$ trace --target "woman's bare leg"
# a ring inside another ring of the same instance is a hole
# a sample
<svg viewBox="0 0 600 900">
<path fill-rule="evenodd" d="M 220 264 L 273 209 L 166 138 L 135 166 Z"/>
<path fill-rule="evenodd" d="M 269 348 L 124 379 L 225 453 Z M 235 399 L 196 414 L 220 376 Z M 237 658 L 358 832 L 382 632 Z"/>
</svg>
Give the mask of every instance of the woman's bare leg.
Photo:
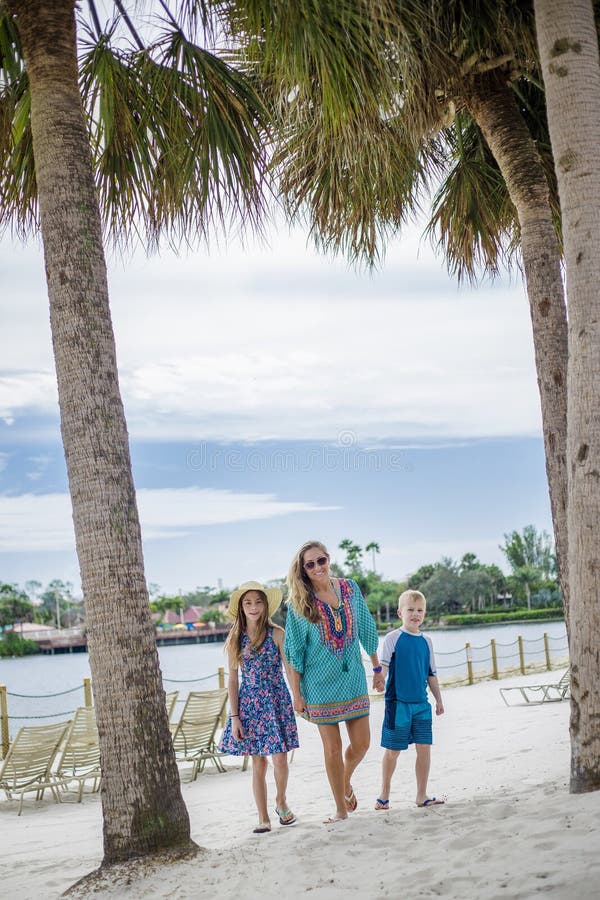
<svg viewBox="0 0 600 900">
<path fill-rule="evenodd" d="M 347 721 L 346 726 L 349 738 L 349 744 L 346 749 L 345 753 L 344 774 L 344 791 L 346 797 L 350 797 L 352 793 L 351 780 L 356 768 L 367 752 L 370 744 L 370 737 L 369 716 L 363 716 L 359 718 Z"/>
<path fill-rule="evenodd" d="M 319 732 L 323 745 L 326 771 L 336 807 L 336 817 L 342 819 L 348 818 L 348 814 L 345 801 L 344 766 L 344 760 L 342 754 L 342 745 L 339 724 L 330 725 L 318 725 Z"/>
</svg>

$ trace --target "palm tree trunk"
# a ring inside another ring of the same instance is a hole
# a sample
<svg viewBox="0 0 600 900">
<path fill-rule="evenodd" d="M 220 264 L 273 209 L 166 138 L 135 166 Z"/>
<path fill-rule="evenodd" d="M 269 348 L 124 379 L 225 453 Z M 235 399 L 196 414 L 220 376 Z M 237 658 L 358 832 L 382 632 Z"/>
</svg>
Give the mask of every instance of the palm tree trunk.
<svg viewBox="0 0 600 900">
<path fill-rule="evenodd" d="M 536 25 L 545 86 L 549 126 L 562 210 L 569 319 L 568 427 L 567 446 L 569 505 L 569 566 L 571 585 L 571 620 L 570 643 L 571 675 L 571 793 L 600 790 L 600 654 L 597 641 L 600 634 L 600 543 L 597 535 L 600 519 L 600 74 L 598 39 L 590 0 L 571 0 L 567 3 L 554 0 L 535 0 Z"/>
<path fill-rule="evenodd" d="M 513 92 L 497 72 L 475 77 L 472 83 L 467 103 L 496 160 L 518 214 L 521 231 L 521 246 L 532 325 L 537 375 L 541 406 L 546 465 L 559 576 L 563 595 L 566 623 L 569 630 L 570 590 L 568 559 L 566 443 L 567 427 L 567 318 L 561 270 L 561 253 L 552 219 L 548 184 L 538 152 L 518 108 Z"/>
<path fill-rule="evenodd" d="M 90 151 L 77 80 L 74 0 L 11 0 L 6 4 L 16 21 L 22 40 L 31 94 L 31 121 L 63 439 L 86 612 L 89 654 L 101 747 L 105 864 L 167 848 L 190 848 L 189 818 L 181 796 L 179 778 L 170 738 L 164 696 L 144 574 L 141 539 L 124 412 L 120 395 L 101 230 Z"/>
</svg>

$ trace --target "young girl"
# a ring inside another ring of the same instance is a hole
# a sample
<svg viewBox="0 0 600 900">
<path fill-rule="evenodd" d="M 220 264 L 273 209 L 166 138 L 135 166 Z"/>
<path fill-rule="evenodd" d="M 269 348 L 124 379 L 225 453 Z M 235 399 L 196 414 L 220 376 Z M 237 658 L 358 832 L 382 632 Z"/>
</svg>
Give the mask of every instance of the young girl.
<svg viewBox="0 0 600 900">
<path fill-rule="evenodd" d="M 259 824 L 253 831 L 259 834 L 269 832 L 271 828 L 267 807 L 267 789 L 266 784 L 267 756 L 272 756 L 276 789 L 276 801 L 275 810 L 281 825 L 292 825 L 297 819 L 287 806 L 286 793 L 288 778 L 287 752 L 299 747 L 297 730 L 291 698 L 282 671 L 284 631 L 269 620 L 281 604 L 282 592 L 276 588 L 264 588 L 260 583 L 252 581 L 245 583 L 231 595 L 227 614 L 235 621 L 224 647 L 228 653 L 229 675 L 228 690 L 231 715 L 225 728 L 219 749 L 228 755 L 252 756 L 253 791 L 258 813 Z M 238 670 L 241 666 L 243 681 L 239 685 Z"/>
</svg>

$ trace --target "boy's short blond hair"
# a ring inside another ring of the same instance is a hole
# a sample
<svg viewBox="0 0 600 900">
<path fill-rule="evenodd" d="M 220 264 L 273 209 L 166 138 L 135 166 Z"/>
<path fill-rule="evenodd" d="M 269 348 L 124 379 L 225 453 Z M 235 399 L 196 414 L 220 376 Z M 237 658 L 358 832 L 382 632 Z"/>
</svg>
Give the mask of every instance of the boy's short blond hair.
<svg viewBox="0 0 600 900">
<path fill-rule="evenodd" d="M 398 597 L 398 611 L 404 608 L 404 606 L 411 602 L 422 601 L 425 606 L 427 602 L 425 597 L 419 590 L 406 590 Z"/>
</svg>

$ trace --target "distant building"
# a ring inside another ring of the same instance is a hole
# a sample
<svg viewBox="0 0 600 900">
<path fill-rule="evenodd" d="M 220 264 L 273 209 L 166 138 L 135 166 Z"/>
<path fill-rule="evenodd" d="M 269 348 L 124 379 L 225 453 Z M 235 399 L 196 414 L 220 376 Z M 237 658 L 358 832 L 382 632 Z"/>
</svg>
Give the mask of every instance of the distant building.
<svg viewBox="0 0 600 900">
<path fill-rule="evenodd" d="M 194 623 L 199 621 L 201 616 L 205 611 L 205 609 L 200 607 L 195 606 L 191 606 L 185 610 L 183 617 L 183 621 L 185 624 L 190 623 Z"/>
<path fill-rule="evenodd" d="M 163 617 L 163 621 L 165 624 L 174 625 L 180 623 L 181 619 L 179 613 L 172 610 L 166 610 Z"/>
<path fill-rule="evenodd" d="M 204 608 L 193 606 L 189 606 L 183 613 L 182 617 L 180 611 L 167 610 L 162 618 L 163 623 L 168 625 L 185 624 L 193 624 L 199 621 L 201 616 L 205 612 Z"/>
</svg>

